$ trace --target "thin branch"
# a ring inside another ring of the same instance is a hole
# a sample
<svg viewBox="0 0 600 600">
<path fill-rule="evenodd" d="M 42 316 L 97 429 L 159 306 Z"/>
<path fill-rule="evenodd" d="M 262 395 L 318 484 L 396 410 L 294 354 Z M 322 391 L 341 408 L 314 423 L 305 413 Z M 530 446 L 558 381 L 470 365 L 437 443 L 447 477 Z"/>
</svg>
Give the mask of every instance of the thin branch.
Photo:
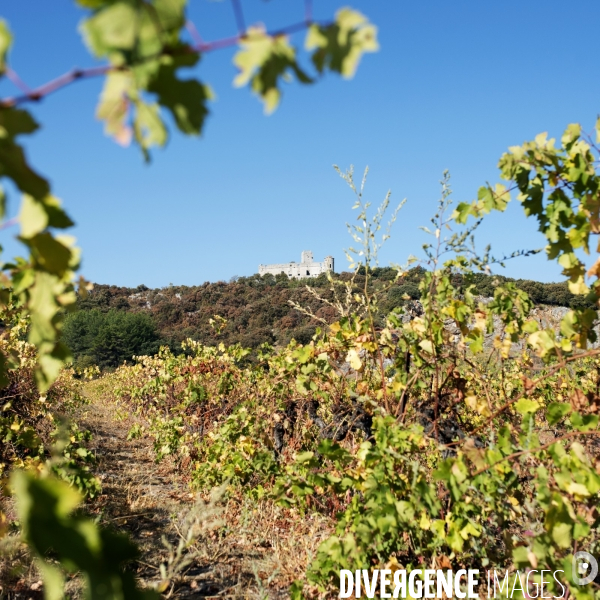
<svg viewBox="0 0 600 600">
<path fill-rule="evenodd" d="M 34 89 L 23 95 L 4 99 L 0 101 L 0 108 L 6 108 L 16 106 L 27 102 L 38 101 L 57 90 L 62 88 L 78 80 L 103 75 L 112 70 L 119 70 L 119 68 L 109 65 L 94 67 L 86 69 L 74 69 L 39 87 Z"/>
<path fill-rule="evenodd" d="M 596 356 L 600 354 L 600 349 L 587 351 L 564 359 L 553 367 L 546 373 L 531 382 L 531 389 L 533 389 L 545 379 L 566 366 L 570 362 L 588 357 Z M 487 421 L 472 431 L 471 434 L 473 434 L 485 427 L 506 410 L 525 396 L 529 394 L 530 390 L 526 390 L 518 395 L 514 398 L 508 401 L 489 417 Z"/>
<path fill-rule="evenodd" d="M 187 20 L 185 26 L 193 40 L 196 46 L 201 46 L 205 44 L 205 42 L 199 32 L 195 25 L 191 20 Z"/>
<path fill-rule="evenodd" d="M 304 4 L 305 8 L 305 20 L 307 24 L 311 23 L 313 19 L 313 5 L 312 0 L 305 0 Z"/>
<path fill-rule="evenodd" d="M 246 26 L 243 11 L 240 0 L 232 0 L 232 5 L 234 12 L 237 27 L 239 36 L 241 37 L 245 34 L 246 30 Z"/>
<path fill-rule="evenodd" d="M 545 450 L 555 443 L 574 437 L 586 435 L 593 435 L 600 436 L 600 431 L 591 431 L 583 432 L 578 431 L 574 432 L 570 432 L 560 437 L 554 439 L 546 444 L 535 448 L 518 451 L 504 457 L 485 467 L 480 468 L 471 475 L 473 478 L 487 471 L 502 462 L 512 460 L 525 454 L 529 454 Z"/>
<path fill-rule="evenodd" d="M 11 82 L 24 93 L 30 93 L 32 89 L 23 82 L 23 81 L 13 69 L 6 64 L 5 69 L 6 75 Z"/>
<path fill-rule="evenodd" d="M 19 219 L 16 217 L 9 219 L 0 225 L 0 230 L 2 230 L 6 229 L 15 225 L 19 222 Z"/>
<path fill-rule="evenodd" d="M 23 95 L 10 97 L 0 100 L 0 108 L 10 108 L 30 102 L 36 102 L 56 91 L 73 83 L 78 80 L 104 75 L 113 71 L 127 71 L 127 66 L 104 65 L 99 67 L 85 68 L 76 68 L 62 75 L 51 81 L 25 93 Z M 147 60 L 156 59 L 163 55 L 173 55 L 196 53 L 206 53 L 230 47 L 237 45 L 243 37 L 242 34 L 209 42 L 203 42 L 200 38 L 195 45 L 178 48 L 176 52 L 165 48 L 164 53 L 147 58 Z M 271 37 L 289 35 L 304 30 L 314 22 L 303 21 L 266 33 Z M 323 27 L 331 23 L 321 23 Z"/>
</svg>

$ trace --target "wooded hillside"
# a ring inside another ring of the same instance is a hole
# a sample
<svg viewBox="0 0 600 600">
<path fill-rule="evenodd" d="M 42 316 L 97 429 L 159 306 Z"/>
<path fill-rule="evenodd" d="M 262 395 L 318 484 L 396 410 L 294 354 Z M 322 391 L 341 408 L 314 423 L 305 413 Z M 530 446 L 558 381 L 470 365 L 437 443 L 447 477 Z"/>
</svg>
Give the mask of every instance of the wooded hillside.
<svg viewBox="0 0 600 600">
<path fill-rule="evenodd" d="M 180 349 L 181 342 L 188 338 L 210 345 L 221 342 L 227 345 L 238 343 L 244 347 L 255 348 L 264 342 L 283 347 L 293 338 L 300 343 L 308 343 L 320 323 L 294 308 L 289 301 L 308 308 L 317 316 L 328 322 L 336 320 L 335 311 L 308 291 L 307 285 L 317 290 L 322 297 L 331 300 L 331 290 L 325 274 L 315 279 L 290 280 L 285 276 L 255 276 L 234 278 L 227 282 L 206 282 L 198 286 L 172 286 L 152 290 L 144 285 L 133 288 L 96 284 L 87 298 L 78 300 L 78 310 L 67 318 L 64 336 L 79 365 L 96 364 L 106 367 L 116 367 L 135 353 L 144 355 L 148 348 L 155 350 L 159 342 L 168 345 L 176 352 Z M 491 297 L 497 284 L 513 282 L 521 289 L 527 292 L 536 304 L 576 307 L 585 304 L 584 298 L 570 294 L 566 283 L 544 283 L 528 280 L 515 280 L 500 276 L 473 275 L 468 280 L 457 274 L 455 282 L 464 288 L 474 284 L 476 295 Z M 383 325 L 383 316 L 393 309 L 419 297 L 418 284 L 425 270 L 418 267 L 411 270 L 400 280 L 395 282 L 396 270 L 389 268 L 377 268 L 373 270 L 372 286 L 389 288 L 379 306 L 379 317 Z M 216 314 L 228 320 L 226 326 L 218 333 L 209 322 Z M 140 313 L 138 320 L 118 318 L 116 313 Z M 356 291 L 364 287 L 364 273 L 355 276 Z M 334 274 L 334 278 L 351 280 L 352 273 Z M 99 327 L 99 313 L 105 314 L 106 325 Z M 150 317 L 151 323 L 142 318 L 142 314 Z M 106 340 L 110 340 L 110 348 L 106 347 Z"/>
</svg>

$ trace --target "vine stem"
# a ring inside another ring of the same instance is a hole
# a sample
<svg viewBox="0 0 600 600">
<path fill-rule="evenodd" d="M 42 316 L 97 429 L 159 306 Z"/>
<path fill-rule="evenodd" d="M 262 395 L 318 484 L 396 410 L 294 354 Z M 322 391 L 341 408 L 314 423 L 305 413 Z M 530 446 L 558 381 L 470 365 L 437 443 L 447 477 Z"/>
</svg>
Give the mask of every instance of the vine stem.
<svg viewBox="0 0 600 600">
<path fill-rule="evenodd" d="M 18 88 L 25 93 L 30 93 L 31 89 L 29 87 L 18 75 L 10 66 L 6 65 L 5 68 L 5 73 L 9 80 Z"/>
<path fill-rule="evenodd" d="M 546 378 L 563 368 L 570 362 L 583 358 L 600 355 L 600 349 L 595 349 L 578 354 L 570 357 L 564 358 L 561 362 L 557 364 L 547 373 L 531 382 L 531 389 L 533 389 Z M 514 398 L 509 400 L 489 417 L 487 421 L 473 430 L 470 434 L 472 435 L 485 427 L 501 414 L 521 399 L 529 394 L 528 390 L 527 390 L 519 394 Z"/>
<path fill-rule="evenodd" d="M 6 220 L 4 223 L 0 224 L 0 230 L 2 230 L 6 229 L 15 225 L 19 222 L 19 218 L 15 217 L 14 218 Z"/>
<path fill-rule="evenodd" d="M 307 24 L 311 23 L 312 22 L 313 14 L 313 5 L 312 0 L 305 0 L 305 20 Z"/>
<path fill-rule="evenodd" d="M 246 27 L 244 15 L 240 0 L 232 0 L 232 4 L 239 35 L 242 36 L 245 34 L 247 28 Z"/>
<path fill-rule="evenodd" d="M 600 431 L 592 431 L 582 432 L 579 431 L 575 432 L 570 432 L 564 435 L 554 439 L 546 444 L 535 448 L 518 451 L 506 456 L 491 464 L 481 468 L 469 476 L 475 477 L 487 471 L 497 465 L 503 462 L 512 460 L 526 454 L 530 454 L 548 449 L 553 444 L 566 439 L 586 435 L 600 435 Z"/>
<path fill-rule="evenodd" d="M 38 87 L 25 92 L 21 95 L 9 97 L 0 100 L 0 108 L 10 108 L 30 102 L 37 102 L 56 91 L 61 89 L 79 80 L 101 76 L 113 71 L 122 71 L 127 70 L 128 66 L 103 65 L 89 68 L 76 68 Z M 191 23 L 188 27 L 188 32 L 192 27 L 195 32 L 194 39 L 195 44 L 179 50 L 179 53 L 189 54 L 198 53 L 207 53 L 226 48 L 235 46 L 246 37 L 244 32 L 237 35 L 204 43 Z M 306 29 L 316 22 L 311 20 L 304 20 L 274 31 L 267 32 L 267 36 L 274 37 L 292 34 Z M 330 25 L 330 22 L 318 23 L 324 27 Z M 158 55 L 149 58 L 157 58 L 162 55 Z"/>
</svg>

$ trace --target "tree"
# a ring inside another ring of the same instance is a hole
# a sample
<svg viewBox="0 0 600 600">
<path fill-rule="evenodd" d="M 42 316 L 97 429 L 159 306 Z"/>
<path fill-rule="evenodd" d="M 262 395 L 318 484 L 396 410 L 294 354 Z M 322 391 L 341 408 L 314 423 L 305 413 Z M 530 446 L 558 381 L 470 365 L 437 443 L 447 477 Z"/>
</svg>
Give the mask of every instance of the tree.
<svg viewBox="0 0 600 600">
<path fill-rule="evenodd" d="M 89 364 L 95 364 L 102 368 L 114 368 L 126 362 L 130 362 L 133 356 L 154 355 L 160 347 L 160 338 L 153 321 L 149 315 L 142 313 L 131 313 L 114 310 L 104 313 L 97 309 L 89 311 L 80 311 L 67 316 L 62 335 L 62 340 L 72 352 L 77 365 L 85 366 Z"/>
</svg>

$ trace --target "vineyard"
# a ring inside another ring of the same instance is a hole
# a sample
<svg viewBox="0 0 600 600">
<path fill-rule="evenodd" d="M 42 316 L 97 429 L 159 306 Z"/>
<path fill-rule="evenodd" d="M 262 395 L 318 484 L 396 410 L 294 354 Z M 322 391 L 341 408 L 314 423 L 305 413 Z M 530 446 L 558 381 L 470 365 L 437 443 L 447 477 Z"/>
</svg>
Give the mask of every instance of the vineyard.
<svg viewBox="0 0 600 600">
<path fill-rule="evenodd" d="M 594 308 L 565 309 L 561 323 L 543 321 L 527 293 L 511 282 L 496 280 L 492 299 L 475 295 L 472 274 L 488 263 L 470 251 L 460 219 L 466 207 L 452 207 L 448 176 L 444 178 L 433 237 L 418 285 L 420 301 L 409 299 L 389 312 L 382 327 L 379 302 L 406 274 L 400 267 L 386 285 L 371 286 L 368 275 L 388 234 L 383 231 L 388 198 L 372 218 L 350 171 L 342 175 L 357 195 L 358 225 L 353 226 L 355 277 L 330 279 L 328 295 L 313 289 L 312 296 L 338 314 L 331 324 L 323 323 L 309 343 L 250 349 L 239 344 L 210 346 L 189 339 L 176 354 L 165 346 L 154 356 L 143 356 L 101 376 L 97 368 L 64 371 L 45 396 L 37 400 L 31 383 L 35 349 L 19 339 L 27 323 L 15 313 L 6 354 L 19 360 L 3 411 L 4 467 L 55 474 L 55 480 L 16 474 L 13 480 L 28 541 L 41 558 L 52 547 L 68 571 L 75 560 L 33 528 L 45 518 L 50 531 L 77 530 L 85 523 L 107 539 L 105 549 L 128 543 L 115 532 L 114 501 L 101 492 L 105 475 L 94 477 L 94 466 L 104 450 L 89 451 L 90 435 L 83 425 L 101 406 L 103 427 L 118 427 L 122 444 L 143 444 L 155 466 L 144 465 L 150 479 L 165 471 L 174 482 L 162 509 L 176 498 L 186 500 L 168 519 L 178 534 L 159 540 L 143 540 L 144 553 L 137 569 L 144 586 L 172 596 L 199 593 L 305 598 L 338 597 L 341 570 L 440 568 L 534 572 L 524 587 L 517 574 L 510 596 L 530 594 L 543 570 L 564 573 L 564 581 L 572 581 L 572 555 L 578 548 L 598 553 L 600 470 L 600 350 L 596 345 Z M 76 487 L 102 528 L 82 516 L 68 517 L 58 500 L 53 514 L 40 515 L 20 494 L 55 495 Z M 130 489 L 126 522 L 162 510 L 156 502 L 151 510 Z M 122 472 L 141 469 L 128 452 L 112 448 Z M 71 424 L 49 433 L 40 420 L 71 416 Z M 593 586 L 568 588 L 578 598 L 595 597 Z M 227 326 L 226 319 L 217 315 L 210 320 L 216 336 Z M 131 569 L 114 576 L 134 587 Z M 26 397 L 31 399 L 13 406 L 9 396 Z M 554 580 L 549 589 L 558 598 L 562 593 Z M 318 321 L 311 308 L 295 307 Z M 445 237 L 438 232 L 443 228 L 458 230 Z M 133 480 L 141 474 L 112 476 Z"/>
</svg>

